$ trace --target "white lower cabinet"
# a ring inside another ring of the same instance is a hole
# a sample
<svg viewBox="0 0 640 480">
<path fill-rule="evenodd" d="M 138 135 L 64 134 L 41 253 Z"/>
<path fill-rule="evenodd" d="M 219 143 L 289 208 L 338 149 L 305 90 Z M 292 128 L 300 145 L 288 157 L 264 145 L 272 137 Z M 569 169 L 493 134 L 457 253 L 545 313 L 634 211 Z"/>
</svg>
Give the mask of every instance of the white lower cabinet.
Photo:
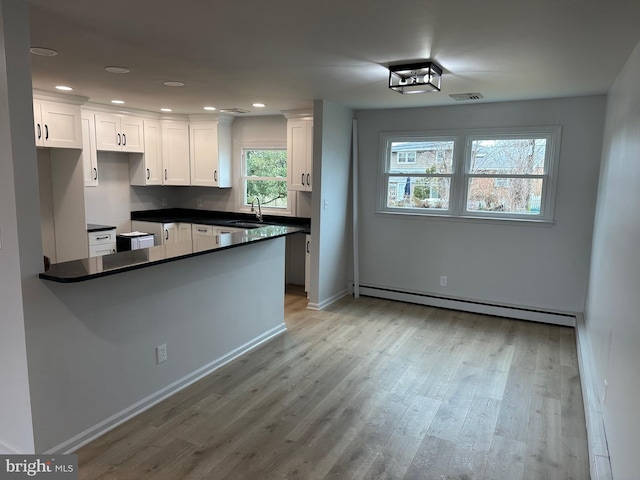
<svg viewBox="0 0 640 480">
<path fill-rule="evenodd" d="M 231 244 L 232 238 L 230 234 L 245 230 L 241 228 L 199 224 L 192 224 L 192 231 L 193 247 L 194 251 L 203 251 Z"/>
<path fill-rule="evenodd" d="M 88 232 L 89 256 L 94 257 L 116 253 L 116 229 L 114 229 L 92 232 Z"/>
<path fill-rule="evenodd" d="M 156 235 L 156 241 L 158 245 L 165 245 L 186 242 L 191 242 L 191 233 L 192 228 L 190 223 L 174 222 L 168 223 L 141 221 L 134 220 L 132 223 L 132 230 Z"/>
</svg>

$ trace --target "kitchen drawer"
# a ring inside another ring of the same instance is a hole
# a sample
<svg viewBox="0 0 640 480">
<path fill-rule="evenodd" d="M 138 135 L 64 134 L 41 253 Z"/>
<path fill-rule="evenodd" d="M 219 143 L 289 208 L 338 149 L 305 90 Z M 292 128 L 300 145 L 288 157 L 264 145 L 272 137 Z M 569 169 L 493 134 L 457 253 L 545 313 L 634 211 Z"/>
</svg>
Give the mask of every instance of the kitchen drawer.
<svg viewBox="0 0 640 480">
<path fill-rule="evenodd" d="M 216 228 L 210 225 L 192 224 L 192 235 L 195 236 L 205 236 L 212 237 L 214 236 L 214 232 Z"/>
<path fill-rule="evenodd" d="M 89 257 L 96 257 L 116 253 L 116 243 L 110 243 L 112 244 L 107 244 L 93 245 L 89 246 Z"/>
<path fill-rule="evenodd" d="M 88 232 L 88 238 L 89 246 L 111 244 L 115 245 L 116 239 L 116 229 L 92 232 Z"/>
</svg>

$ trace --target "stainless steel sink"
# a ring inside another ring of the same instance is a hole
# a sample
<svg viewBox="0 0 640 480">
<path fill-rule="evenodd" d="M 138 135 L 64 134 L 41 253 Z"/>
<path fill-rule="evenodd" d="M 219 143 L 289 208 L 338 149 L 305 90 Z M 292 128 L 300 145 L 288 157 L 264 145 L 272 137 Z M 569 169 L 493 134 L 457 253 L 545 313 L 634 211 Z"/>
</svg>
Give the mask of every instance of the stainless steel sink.
<svg viewBox="0 0 640 480">
<path fill-rule="evenodd" d="M 265 224 L 261 223 L 251 222 L 240 220 L 236 220 L 228 222 L 225 224 L 227 225 L 240 228 L 251 229 L 259 228 L 265 226 Z"/>
</svg>

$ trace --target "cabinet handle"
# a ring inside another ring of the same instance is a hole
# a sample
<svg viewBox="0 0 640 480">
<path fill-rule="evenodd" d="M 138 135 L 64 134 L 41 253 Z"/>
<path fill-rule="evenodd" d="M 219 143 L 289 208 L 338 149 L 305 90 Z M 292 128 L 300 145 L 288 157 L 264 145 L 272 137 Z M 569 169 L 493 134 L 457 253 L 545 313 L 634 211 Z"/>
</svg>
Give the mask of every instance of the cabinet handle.
<svg viewBox="0 0 640 480">
<path fill-rule="evenodd" d="M 197 231 L 200 232 L 206 233 L 207 231 L 207 229 L 199 228 L 197 228 Z"/>
<path fill-rule="evenodd" d="M 219 237 L 221 236 L 217 235 L 215 237 L 216 245 L 219 245 Z"/>
<path fill-rule="evenodd" d="M 41 139 L 42 135 L 41 129 L 41 125 L 39 124 L 37 124 L 37 133 L 38 131 L 37 138 L 40 139 Z"/>
<path fill-rule="evenodd" d="M 168 240 L 169 238 L 169 234 L 168 229 L 165 229 L 165 240 Z"/>
<path fill-rule="evenodd" d="M 163 179 L 167 180 L 167 169 L 165 169 L 164 172 L 164 176 L 165 178 Z"/>
<path fill-rule="evenodd" d="M 218 181 L 217 176 L 217 170 L 214 170 L 214 181 L 216 182 Z"/>
<path fill-rule="evenodd" d="M 96 240 L 104 240 L 109 238 L 109 235 L 104 235 L 106 236 L 100 236 L 96 237 Z"/>
<path fill-rule="evenodd" d="M 310 253 L 309 245 L 310 243 L 308 240 L 306 243 L 306 253 Z"/>
<path fill-rule="evenodd" d="M 304 185 L 305 185 L 304 180 L 304 173 L 302 173 L 301 176 L 301 184 Z"/>
<path fill-rule="evenodd" d="M 123 142 L 123 146 L 126 146 L 126 134 L 122 134 Z"/>
<path fill-rule="evenodd" d="M 118 132 L 117 137 L 117 145 L 121 145 L 121 136 Z"/>
<path fill-rule="evenodd" d="M 307 173 L 307 186 L 310 186 L 310 175 L 311 174 Z"/>
<path fill-rule="evenodd" d="M 45 124 L 45 140 L 48 140 L 49 136 L 48 125 Z"/>
<path fill-rule="evenodd" d="M 148 168 L 146 169 L 147 173 L 147 180 L 151 179 L 150 178 L 150 169 Z"/>
<path fill-rule="evenodd" d="M 93 169 L 94 171 L 94 180 L 97 180 L 97 168 L 94 167 Z"/>
</svg>

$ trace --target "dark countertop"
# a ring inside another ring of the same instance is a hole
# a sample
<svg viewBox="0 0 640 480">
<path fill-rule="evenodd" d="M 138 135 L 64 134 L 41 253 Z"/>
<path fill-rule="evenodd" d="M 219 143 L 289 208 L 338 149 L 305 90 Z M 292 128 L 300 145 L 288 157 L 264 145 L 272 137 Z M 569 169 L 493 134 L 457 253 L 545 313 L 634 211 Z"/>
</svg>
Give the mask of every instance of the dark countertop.
<svg viewBox="0 0 640 480">
<path fill-rule="evenodd" d="M 114 229 L 116 229 L 116 227 L 107 225 L 93 224 L 89 223 L 88 225 L 87 223 L 87 232 L 93 232 L 106 231 Z"/>
<path fill-rule="evenodd" d="M 62 283 L 74 283 L 142 268 L 196 256 L 207 254 L 226 249 L 240 247 L 252 243 L 305 232 L 304 227 L 293 226 L 265 225 L 265 226 L 222 235 L 226 238 L 222 245 L 215 245 L 215 238 L 211 237 L 210 244 L 206 244 L 206 239 L 198 240 L 199 251 L 194 251 L 193 242 L 184 242 L 116 253 L 114 254 L 66 262 L 51 265 L 44 273 L 40 273 L 39 278 Z M 187 221 L 182 219 L 173 221 Z"/>
<path fill-rule="evenodd" d="M 250 223 L 257 223 L 258 221 L 254 214 L 250 214 L 190 209 L 171 208 L 171 209 L 152 210 L 131 212 L 131 220 L 145 221 L 163 223 L 172 223 L 176 222 L 195 223 L 210 225 L 231 226 L 237 226 L 230 222 L 236 222 L 240 221 Z M 290 217 L 270 215 L 263 215 L 263 223 L 266 225 L 274 225 L 295 227 L 302 228 L 305 233 L 310 233 L 310 226 L 311 222 L 309 218 Z"/>
</svg>

